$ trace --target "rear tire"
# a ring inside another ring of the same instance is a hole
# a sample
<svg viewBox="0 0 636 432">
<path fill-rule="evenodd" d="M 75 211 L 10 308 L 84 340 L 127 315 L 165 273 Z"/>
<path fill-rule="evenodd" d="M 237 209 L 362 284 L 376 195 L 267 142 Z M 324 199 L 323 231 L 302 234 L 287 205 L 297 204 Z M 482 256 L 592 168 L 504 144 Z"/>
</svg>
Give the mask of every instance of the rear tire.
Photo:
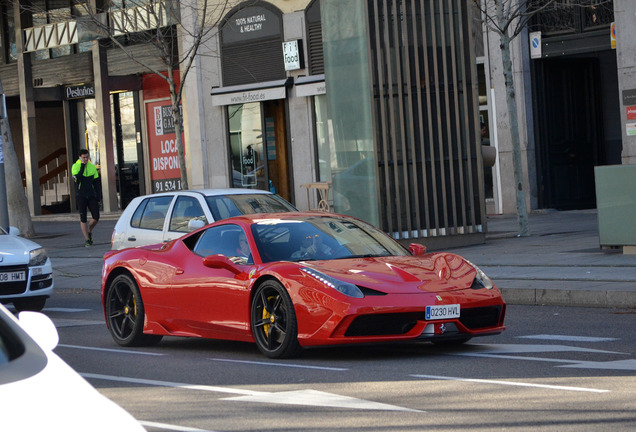
<svg viewBox="0 0 636 432">
<path fill-rule="evenodd" d="M 130 275 L 122 274 L 113 279 L 108 286 L 105 300 L 107 324 L 112 337 L 120 346 L 144 346 L 158 344 L 162 338 L 162 335 L 149 335 L 143 334 L 143 330 L 145 315 L 145 311 L 141 295 L 136 283 Z"/>
<path fill-rule="evenodd" d="M 251 324 L 252 332 L 258 348 L 264 355 L 270 358 L 290 358 L 299 355 L 302 349 L 298 341 L 297 321 L 293 304 L 289 295 L 286 290 L 279 282 L 272 280 L 267 280 L 257 288 L 252 299 L 251 312 Z"/>
</svg>

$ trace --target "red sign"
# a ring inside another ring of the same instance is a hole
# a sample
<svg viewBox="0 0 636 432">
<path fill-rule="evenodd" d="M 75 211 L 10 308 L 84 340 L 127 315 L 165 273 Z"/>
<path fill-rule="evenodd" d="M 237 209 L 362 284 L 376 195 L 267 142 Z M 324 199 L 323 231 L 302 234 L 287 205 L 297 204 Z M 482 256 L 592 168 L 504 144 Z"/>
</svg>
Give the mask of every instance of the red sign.
<svg viewBox="0 0 636 432">
<path fill-rule="evenodd" d="M 153 192 L 162 192 L 181 189 L 181 178 L 172 107 L 170 100 L 146 102 L 146 113 L 148 121 L 148 135 L 151 177 L 153 185 Z"/>
<path fill-rule="evenodd" d="M 626 107 L 626 119 L 629 120 L 636 120 L 636 106 L 630 106 Z"/>
<path fill-rule="evenodd" d="M 148 136 L 150 164 L 150 174 L 154 192 L 161 192 L 181 189 L 181 178 L 172 108 L 168 84 L 165 80 L 154 74 L 150 74 L 143 77 L 144 99 L 151 102 L 145 102 L 148 127 Z M 174 77 L 175 83 L 179 86 L 179 71 L 175 71 Z"/>
</svg>

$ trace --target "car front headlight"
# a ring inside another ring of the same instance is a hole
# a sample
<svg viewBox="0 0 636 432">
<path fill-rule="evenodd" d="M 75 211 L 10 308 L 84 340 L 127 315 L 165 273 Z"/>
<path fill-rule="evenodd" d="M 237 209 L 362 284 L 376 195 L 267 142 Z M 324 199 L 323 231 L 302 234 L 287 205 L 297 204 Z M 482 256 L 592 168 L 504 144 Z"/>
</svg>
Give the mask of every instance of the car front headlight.
<svg viewBox="0 0 636 432">
<path fill-rule="evenodd" d="M 44 248 L 39 248 L 34 250 L 30 251 L 29 264 L 29 266 L 40 266 L 45 264 L 48 258 L 46 251 Z"/>
<path fill-rule="evenodd" d="M 314 269 L 308 268 L 301 268 L 301 270 L 310 276 L 327 286 L 340 292 L 341 293 L 350 297 L 359 298 L 364 298 L 364 295 L 360 289 L 356 285 L 336 279 Z"/>
<path fill-rule="evenodd" d="M 475 277 L 471 286 L 472 289 L 480 289 L 484 288 L 489 289 L 493 289 L 494 285 L 491 279 L 478 267 L 469 261 L 465 260 L 477 271 Z"/>
</svg>

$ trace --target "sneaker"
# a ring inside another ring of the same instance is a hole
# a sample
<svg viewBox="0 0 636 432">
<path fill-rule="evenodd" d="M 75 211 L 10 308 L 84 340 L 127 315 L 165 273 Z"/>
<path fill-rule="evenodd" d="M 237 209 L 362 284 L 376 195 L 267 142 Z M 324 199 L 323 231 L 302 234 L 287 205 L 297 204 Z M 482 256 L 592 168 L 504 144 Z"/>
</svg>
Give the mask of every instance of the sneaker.
<svg viewBox="0 0 636 432">
<path fill-rule="evenodd" d="M 85 247 L 87 247 L 87 248 L 92 246 L 92 242 L 90 239 L 85 242 Z"/>
<path fill-rule="evenodd" d="M 90 231 L 88 234 L 88 242 L 89 240 L 92 246 L 93 242 L 92 234 Z"/>
</svg>

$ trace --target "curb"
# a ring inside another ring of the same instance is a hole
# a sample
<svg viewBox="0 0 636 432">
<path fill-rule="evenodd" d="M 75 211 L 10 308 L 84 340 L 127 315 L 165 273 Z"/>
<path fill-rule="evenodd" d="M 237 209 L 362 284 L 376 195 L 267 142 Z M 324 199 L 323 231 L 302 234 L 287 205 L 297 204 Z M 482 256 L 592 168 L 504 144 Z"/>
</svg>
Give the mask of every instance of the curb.
<svg viewBox="0 0 636 432">
<path fill-rule="evenodd" d="M 608 308 L 621 308 L 636 309 L 636 292 L 626 291 L 602 290 L 579 290 L 557 289 L 500 288 L 499 288 L 507 304 L 516 305 L 558 306 L 581 307 Z"/>
</svg>

